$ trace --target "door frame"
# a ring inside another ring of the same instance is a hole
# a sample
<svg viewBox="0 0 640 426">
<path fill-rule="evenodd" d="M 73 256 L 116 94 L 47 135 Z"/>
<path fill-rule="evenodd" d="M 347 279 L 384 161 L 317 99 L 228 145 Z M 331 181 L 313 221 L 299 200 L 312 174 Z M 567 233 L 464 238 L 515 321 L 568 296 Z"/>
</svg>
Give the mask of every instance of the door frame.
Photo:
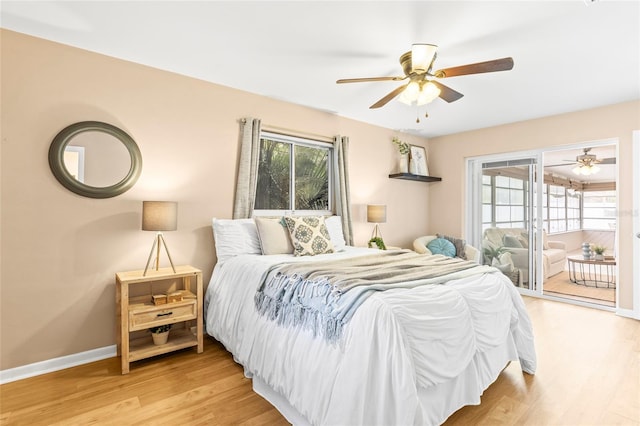
<svg viewBox="0 0 640 426">
<path fill-rule="evenodd" d="M 481 164 L 489 162 L 512 161 L 528 158 L 535 159 L 534 168 L 538 174 L 541 166 L 542 150 L 529 150 L 515 152 L 492 154 L 465 158 L 465 235 L 470 244 L 482 251 L 482 234 L 481 230 L 482 206 L 482 195 Z M 541 233 L 541 207 L 540 203 L 541 197 L 537 182 L 531 182 L 529 190 L 529 202 L 533 201 L 533 196 L 537 196 L 535 211 L 532 210 L 529 218 L 531 233 L 536 234 L 534 250 L 529 250 L 529 282 L 532 289 L 518 287 L 518 291 L 525 295 L 542 296 L 542 288 L 535 277 L 542 276 L 542 262 L 534 258 L 542 249 L 542 237 L 536 233 Z M 535 269 L 530 265 L 535 265 Z"/>
<path fill-rule="evenodd" d="M 632 213 L 633 219 L 633 259 L 640 259 L 640 130 L 636 130 L 632 132 L 632 173 L 633 209 Z M 636 319 L 640 319 L 640 262 L 633 262 L 633 302 L 632 311 L 630 316 Z M 627 316 L 625 312 L 620 313 Z"/>
<path fill-rule="evenodd" d="M 603 139 L 514 152 L 490 154 L 465 158 L 465 215 L 464 222 L 465 236 L 472 246 L 482 248 L 482 235 L 478 232 L 478 225 L 482 223 L 477 220 L 481 217 L 481 182 L 478 178 L 478 171 L 473 165 L 488 162 L 512 160 L 528 157 L 537 159 L 536 170 L 538 176 L 542 176 L 544 169 L 543 165 L 544 153 L 589 147 L 615 145 L 616 156 L 619 160 L 619 138 L 614 138 Z M 530 256 L 537 256 L 534 263 L 536 267 L 534 290 L 517 288 L 521 294 L 561 301 L 567 303 L 590 307 L 615 312 L 620 315 L 629 316 L 640 319 L 640 265 L 634 264 L 633 302 L 634 306 L 630 315 L 621 312 L 619 305 L 619 287 L 616 288 L 616 308 L 556 297 L 543 294 L 542 249 L 542 182 L 538 180 L 535 185 L 536 206 L 534 228 L 537 237 L 535 250 L 530 252 Z M 634 230 L 634 235 L 640 231 L 640 182 L 640 131 L 635 131 L 633 135 L 634 147 L 634 183 L 639 187 L 634 193 L 634 210 L 636 219 L 633 225 L 639 228 Z M 616 167 L 616 207 L 619 212 L 619 167 Z M 635 259 L 640 253 L 640 239 L 635 238 L 634 247 Z M 615 253 L 619 253 L 619 226 L 616 226 Z M 616 265 L 614 274 L 619 277 L 619 265 Z M 620 222 L 618 217 L 616 223 Z"/>
</svg>

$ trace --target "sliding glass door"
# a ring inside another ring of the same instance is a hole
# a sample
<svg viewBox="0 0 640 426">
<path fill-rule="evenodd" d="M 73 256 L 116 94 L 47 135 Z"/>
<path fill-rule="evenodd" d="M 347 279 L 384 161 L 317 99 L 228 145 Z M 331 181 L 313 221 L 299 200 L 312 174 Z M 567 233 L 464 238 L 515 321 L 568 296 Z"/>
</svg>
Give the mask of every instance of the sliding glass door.
<svg viewBox="0 0 640 426">
<path fill-rule="evenodd" d="M 467 222 L 467 236 L 471 236 L 470 240 L 473 245 L 480 248 L 483 254 L 482 259 L 483 263 L 496 267 L 512 281 L 514 285 L 526 291 L 538 292 L 536 252 L 537 209 L 538 201 L 535 179 L 537 172 L 536 168 L 539 163 L 537 156 L 476 159 L 468 160 L 468 215 L 473 219 Z"/>
</svg>

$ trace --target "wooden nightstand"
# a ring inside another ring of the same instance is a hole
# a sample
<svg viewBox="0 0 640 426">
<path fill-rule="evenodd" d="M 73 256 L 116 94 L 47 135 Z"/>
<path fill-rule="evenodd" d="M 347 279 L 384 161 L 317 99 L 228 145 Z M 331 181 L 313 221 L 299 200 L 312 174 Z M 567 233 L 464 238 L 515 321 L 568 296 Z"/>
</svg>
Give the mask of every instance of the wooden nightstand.
<svg viewBox="0 0 640 426">
<path fill-rule="evenodd" d="M 118 328 L 117 335 L 117 352 L 121 359 L 122 374 L 128 374 L 130 362 L 197 345 L 197 353 L 203 352 L 203 292 L 202 271 L 191 266 L 177 266 L 175 274 L 171 268 L 162 268 L 158 271 L 150 270 L 143 277 L 143 270 L 116 273 L 116 311 Z M 154 345 L 149 328 L 165 324 L 172 324 L 168 342 L 162 345 Z M 180 292 L 182 297 L 181 301 L 155 305 L 152 300 L 152 295 L 171 293 Z"/>
</svg>

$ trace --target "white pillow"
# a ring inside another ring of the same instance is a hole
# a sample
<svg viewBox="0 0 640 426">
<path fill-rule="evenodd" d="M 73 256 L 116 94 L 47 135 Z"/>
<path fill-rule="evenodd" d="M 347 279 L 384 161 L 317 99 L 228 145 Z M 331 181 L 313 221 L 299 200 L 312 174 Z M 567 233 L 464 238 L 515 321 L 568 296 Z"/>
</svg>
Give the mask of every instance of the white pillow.
<svg viewBox="0 0 640 426">
<path fill-rule="evenodd" d="M 258 234 L 262 250 L 262 254 L 266 255 L 275 254 L 292 254 L 294 250 L 288 229 L 282 222 L 282 217 L 276 218 L 254 217 Z"/>
<path fill-rule="evenodd" d="M 329 233 L 332 244 L 333 243 L 335 251 L 344 251 L 346 247 L 346 243 L 343 232 L 342 224 L 340 216 L 331 216 L 325 218 L 325 225 Z"/>
<path fill-rule="evenodd" d="M 262 254 L 260 243 L 256 226 L 253 219 L 219 219 L 213 218 L 212 222 L 215 246 L 218 261 L 223 261 L 235 256 L 243 254 Z"/>
</svg>

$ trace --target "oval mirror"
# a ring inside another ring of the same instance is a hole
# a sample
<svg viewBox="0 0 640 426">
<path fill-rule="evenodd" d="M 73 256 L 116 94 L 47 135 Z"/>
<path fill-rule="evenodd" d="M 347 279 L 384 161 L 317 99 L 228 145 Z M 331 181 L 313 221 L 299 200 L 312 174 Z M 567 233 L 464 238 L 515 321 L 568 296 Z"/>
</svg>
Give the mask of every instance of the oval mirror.
<svg viewBox="0 0 640 426">
<path fill-rule="evenodd" d="M 80 195 L 93 198 L 107 198 L 116 196 L 125 192 L 133 186 L 141 173 L 142 165 L 142 158 L 138 147 L 134 140 L 124 131 L 112 125 L 103 122 L 93 121 L 86 121 L 70 125 L 58 133 L 51 144 L 49 151 L 49 165 L 56 179 L 65 187 L 71 191 Z"/>
</svg>

